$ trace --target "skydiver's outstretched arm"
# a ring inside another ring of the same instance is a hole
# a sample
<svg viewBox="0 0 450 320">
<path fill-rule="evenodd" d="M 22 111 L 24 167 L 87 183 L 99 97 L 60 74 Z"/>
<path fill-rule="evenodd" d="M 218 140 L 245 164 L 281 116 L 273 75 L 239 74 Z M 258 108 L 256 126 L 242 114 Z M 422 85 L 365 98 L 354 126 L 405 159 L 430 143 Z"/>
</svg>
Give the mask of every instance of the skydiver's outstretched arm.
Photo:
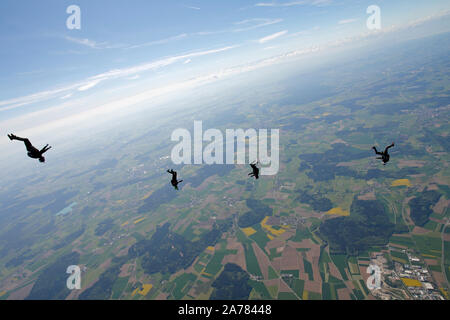
<svg viewBox="0 0 450 320">
<path fill-rule="evenodd" d="M 52 148 L 51 146 L 49 147 L 48 143 L 44 148 L 40 150 L 40 153 L 43 154 Z"/>
</svg>

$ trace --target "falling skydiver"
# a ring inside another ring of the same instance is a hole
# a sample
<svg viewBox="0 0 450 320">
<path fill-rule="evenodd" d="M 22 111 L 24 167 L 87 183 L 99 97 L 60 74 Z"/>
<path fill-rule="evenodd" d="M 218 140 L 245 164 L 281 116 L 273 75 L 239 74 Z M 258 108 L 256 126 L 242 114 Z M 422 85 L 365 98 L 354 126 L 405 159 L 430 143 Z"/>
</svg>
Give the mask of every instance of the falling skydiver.
<svg viewBox="0 0 450 320">
<path fill-rule="evenodd" d="M 254 162 L 250 164 L 251 167 L 253 171 L 247 175 L 250 175 L 248 176 L 255 177 L 257 180 L 259 177 L 259 169 L 255 163 Z"/>
<path fill-rule="evenodd" d="M 166 171 L 171 174 L 172 174 L 172 177 L 171 182 L 172 186 L 177 190 L 179 190 L 178 188 L 178 184 L 184 181 L 182 180 L 177 180 L 177 172 L 172 169 Z"/>
<path fill-rule="evenodd" d="M 394 147 L 394 141 L 393 143 L 385 148 L 384 152 L 378 152 L 375 146 L 372 148 L 375 152 L 377 155 L 381 155 L 381 157 L 376 158 L 382 160 L 384 165 L 386 165 L 387 161 L 388 163 L 390 159 L 390 155 L 388 153 L 388 149 L 392 147 Z"/>
<path fill-rule="evenodd" d="M 24 142 L 25 145 L 27 150 L 27 155 L 31 158 L 35 159 L 39 159 L 40 162 L 45 162 L 45 157 L 42 155 L 50 149 L 52 148 L 47 144 L 43 149 L 39 150 L 32 145 L 30 141 L 26 138 L 22 138 L 18 137 L 13 134 L 8 134 L 9 139 L 12 141 L 12 140 L 16 140 Z"/>
</svg>

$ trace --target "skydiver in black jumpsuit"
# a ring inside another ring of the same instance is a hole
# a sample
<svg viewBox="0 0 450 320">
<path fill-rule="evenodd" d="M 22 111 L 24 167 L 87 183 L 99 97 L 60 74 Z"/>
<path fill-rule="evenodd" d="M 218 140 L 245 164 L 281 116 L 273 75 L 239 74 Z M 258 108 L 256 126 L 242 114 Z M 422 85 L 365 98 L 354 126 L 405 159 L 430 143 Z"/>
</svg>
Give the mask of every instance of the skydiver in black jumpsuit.
<svg viewBox="0 0 450 320">
<path fill-rule="evenodd" d="M 26 138 L 22 138 L 18 137 L 13 134 L 9 134 L 8 136 L 11 141 L 16 140 L 24 142 L 25 145 L 28 152 L 27 155 L 31 158 L 35 159 L 39 159 L 40 162 L 45 162 L 45 157 L 42 155 L 51 148 L 48 144 L 43 148 L 39 150 L 32 145 L 30 141 Z"/>
<path fill-rule="evenodd" d="M 389 162 L 390 156 L 388 153 L 388 149 L 395 146 L 393 142 L 392 144 L 386 147 L 384 151 L 385 152 L 381 152 L 377 151 L 376 147 L 375 146 L 372 148 L 375 152 L 377 155 L 381 155 L 381 157 L 376 158 L 382 160 L 384 165 L 386 165 L 387 162 Z"/>
<path fill-rule="evenodd" d="M 252 169 L 252 172 L 248 174 L 249 176 L 254 177 L 257 179 L 259 178 L 259 169 L 256 165 L 255 163 L 251 163 L 250 165 Z"/>
<path fill-rule="evenodd" d="M 173 187 L 177 190 L 179 190 L 178 188 L 178 184 L 184 181 L 182 180 L 177 180 L 177 172 L 171 169 L 166 171 L 171 174 L 172 174 L 172 176 L 171 183 Z"/>
</svg>

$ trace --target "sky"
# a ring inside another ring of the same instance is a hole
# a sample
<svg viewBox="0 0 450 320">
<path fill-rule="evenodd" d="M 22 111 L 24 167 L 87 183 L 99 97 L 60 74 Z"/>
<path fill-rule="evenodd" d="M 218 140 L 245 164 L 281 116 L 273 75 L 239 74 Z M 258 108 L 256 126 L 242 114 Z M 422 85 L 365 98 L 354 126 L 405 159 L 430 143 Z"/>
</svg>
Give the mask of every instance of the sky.
<svg viewBox="0 0 450 320">
<path fill-rule="evenodd" d="M 0 137 L 10 132 L 23 135 L 70 128 L 80 122 L 93 121 L 105 114 L 118 112 L 128 106 L 155 100 L 165 95 L 173 96 L 184 90 L 273 63 L 290 52 L 299 54 L 316 52 L 314 48 L 335 42 L 355 41 L 371 33 L 391 31 L 398 27 L 410 25 L 419 20 L 430 19 L 447 14 L 450 7 L 449 0 L 412 1 L 408 0 L 349 0 L 253 0 L 156 1 L 142 0 L 122 1 L 90 0 L 67 1 L 57 0 L 27 1 L 20 0 L 1 0 L 0 8 Z M 366 23 L 369 16 L 366 11 L 370 5 L 380 6 L 382 29 L 378 31 L 368 30 Z M 65 11 L 73 4 L 80 8 L 80 29 L 68 29 L 66 22 L 71 14 Z M 0 145 L 5 144 L 7 139 L 0 139 Z"/>
</svg>

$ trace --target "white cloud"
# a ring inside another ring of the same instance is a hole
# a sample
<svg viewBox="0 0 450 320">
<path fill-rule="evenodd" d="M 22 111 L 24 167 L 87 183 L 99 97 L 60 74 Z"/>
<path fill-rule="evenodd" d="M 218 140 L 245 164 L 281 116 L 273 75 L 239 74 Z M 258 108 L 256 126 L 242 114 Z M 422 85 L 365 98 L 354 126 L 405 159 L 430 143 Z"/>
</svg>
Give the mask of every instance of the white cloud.
<svg viewBox="0 0 450 320">
<path fill-rule="evenodd" d="M 136 80 L 140 78 L 140 75 L 136 74 L 136 75 L 126 78 L 128 80 Z"/>
<path fill-rule="evenodd" d="M 127 49 L 133 49 L 156 45 L 165 44 L 174 41 L 178 41 L 189 37 L 196 36 L 205 36 L 222 34 L 227 33 L 231 33 L 248 31 L 279 23 L 283 21 L 283 19 L 257 18 L 248 19 L 233 23 L 235 27 L 226 29 L 211 31 L 202 31 L 191 33 L 184 33 L 174 36 L 139 44 L 126 46 L 121 46 Z M 91 45 L 95 46 L 93 42 Z M 98 44 L 97 47 L 101 47 Z"/>
<path fill-rule="evenodd" d="M 126 49 L 132 49 L 155 45 L 164 44 L 174 41 L 177 41 L 185 38 L 188 37 L 188 34 L 184 33 L 178 35 L 162 39 L 148 42 L 146 43 L 134 45 L 126 47 Z"/>
<path fill-rule="evenodd" d="M 201 51 L 195 52 L 182 55 L 174 56 L 131 67 L 127 68 L 111 70 L 107 72 L 99 74 L 88 79 L 89 82 L 98 80 L 102 81 L 104 80 L 113 79 L 126 76 L 129 76 L 146 71 L 150 71 L 174 64 L 174 63 L 195 57 L 198 57 L 207 55 L 214 54 L 226 51 L 236 48 L 238 46 L 228 46 L 223 48 Z"/>
<path fill-rule="evenodd" d="M 94 87 L 99 84 L 102 80 L 103 79 L 96 79 L 98 80 L 91 81 L 85 84 L 84 84 L 78 88 L 78 91 L 85 91 L 90 89 Z"/>
<path fill-rule="evenodd" d="M 200 7 L 190 6 L 183 6 L 186 8 L 194 10 L 201 10 L 201 8 Z"/>
<path fill-rule="evenodd" d="M 349 37 L 317 46 L 313 46 L 303 49 L 288 52 L 264 59 L 226 68 L 215 72 L 180 81 L 132 95 L 102 103 L 93 102 L 84 98 L 63 103 L 50 108 L 29 113 L 8 120 L 0 121 L 0 127 L 13 127 L 23 131 L 27 135 L 32 132 L 43 132 L 70 127 L 80 127 L 74 125 L 79 123 L 80 126 L 94 120 L 120 116 L 120 111 L 129 112 L 150 106 L 155 106 L 156 101 L 160 102 L 178 95 L 191 89 L 236 75 L 275 65 L 279 63 L 296 60 L 306 55 L 331 49 L 336 47 L 359 42 L 365 39 L 373 39 L 395 31 L 406 30 L 424 22 L 444 16 L 441 14 L 436 16 L 424 18 L 419 21 L 414 21 L 402 27 L 383 28 L 381 32 L 366 32 L 357 36 Z M 188 56 L 205 54 L 207 52 L 230 49 L 224 48 L 177 56 L 173 58 L 186 60 Z M 152 100 L 151 104 L 145 103 Z M 84 107 L 80 111 L 80 105 Z M 59 113 L 56 117 L 55 113 Z"/>
<path fill-rule="evenodd" d="M 111 70 L 79 82 L 54 89 L 48 90 L 25 96 L 4 100 L 0 100 L 0 111 L 8 110 L 31 104 L 48 100 L 52 98 L 68 98 L 70 94 L 81 88 L 86 90 L 94 84 L 96 85 L 102 81 L 122 77 L 131 77 L 135 76 L 141 72 L 153 70 L 179 62 L 188 60 L 195 57 L 210 54 L 226 51 L 238 47 L 236 46 L 217 49 L 190 53 L 166 58 L 140 65 L 122 69 Z M 415 27 L 428 21 L 440 18 L 449 15 L 450 11 L 446 11 L 438 14 L 416 20 L 409 23 L 403 26 L 384 28 L 377 32 L 367 32 L 356 37 L 341 39 L 334 42 L 330 47 L 358 41 L 365 38 L 374 37 L 400 30 L 405 30 L 412 27 Z M 268 65 L 280 60 L 320 50 L 317 47 L 304 50 L 289 52 L 265 61 L 262 65 Z M 254 65 L 237 68 L 241 71 L 255 68 Z M 274 39 L 274 34 L 259 40 Z M 214 76 L 217 77 L 228 73 L 224 72 Z"/>
<path fill-rule="evenodd" d="M 257 41 L 262 44 L 273 40 L 282 36 L 288 33 L 288 31 L 287 30 L 283 30 L 285 31 L 278 32 L 268 36 L 262 38 Z"/>
<path fill-rule="evenodd" d="M 71 42 L 81 45 L 89 47 L 95 49 L 110 49 L 121 48 L 125 46 L 121 44 L 114 45 L 111 45 L 106 42 L 99 42 L 85 38 L 78 38 L 67 36 L 65 36 L 64 39 Z"/>
<path fill-rule="evenodd" d="M 55 89 L 48 90 L 25 96 L 6 100 L 0 100 L 0 107 L 4 106 L 6 107 L 0 108 L 0 112 L 47 100 L 68 94 L 75 90 L 81 91 L 85 91 L 94 87 L 103 81 L 125 77 L 131 77 L 137 74 L 148 71 L 156 70 L 173 64 L 182 61 L 195 57 L 199 57 L 224 52 L 235 48 L 238 46 L 227 46 L 222 48 L 200 51 L 169 57 L 143 64 L 126 68 L 111 70 L 88 78 L 82 81 Z"/>
<path fill-rule="evenodd" d="M 115 44 L 113 45 L 106 42 L 99 42 L 85 38 L 78 38 L 67 36 L 65 36 L 64 39 L 70 42 L 71 42 L 91 48 L 96 49 L 113 49 L 122 48 L 126 46 L 122 44 Z"/>
<path fill-rule="evenodd" d="M 283 19 L 273 19 L 259 18 L 255 18 L 253 19 L 247 19 L 242 21 L 236 22 L 234 24 L 242 27 L 237 28 L 232 30 L 234 32 L 239 32 L 251 30 L 259 28 L 266 26 L 275 24 L 279 23 L 283 21 Z"/>
<path fill-rule="evenodd" d="M 66 95 L 60 98 L 60 99 L 64 100 L 69 98 L 73 96 L 73 93 L 70 93 Z"/>
<path fill-rule="evenodd" d="M 0 101 L 0 106 L 7 106 L 0 109 L 0 111 L 4 111 L 16 108 L 33 103 L 46 100 L 57 96 L 61 94 L 67 94 L 67 91 L 76 89 L 82 84 L 74 84 L 69 86 L 68 86 L 50 90 L 43 91 L 33 94 L 21 97 Z"/>
<path fill-rule="evenodd" d="M 75 37 L 66 36 L 65 39 L 71 42 L 73 42 L 82 45 L 87 46 L 93 48 L 98 48 L 98 43 L 92 40 L 87 39 L 73 38 Z"/>
<path fill-rule="evenodd" d="M 352 23 L 358 21 L 358 19 L 343 19 L 345 20 L 341 20 L 337 23 L 341 25 L 343 24 L 347 24 Z"/>
</svg>

